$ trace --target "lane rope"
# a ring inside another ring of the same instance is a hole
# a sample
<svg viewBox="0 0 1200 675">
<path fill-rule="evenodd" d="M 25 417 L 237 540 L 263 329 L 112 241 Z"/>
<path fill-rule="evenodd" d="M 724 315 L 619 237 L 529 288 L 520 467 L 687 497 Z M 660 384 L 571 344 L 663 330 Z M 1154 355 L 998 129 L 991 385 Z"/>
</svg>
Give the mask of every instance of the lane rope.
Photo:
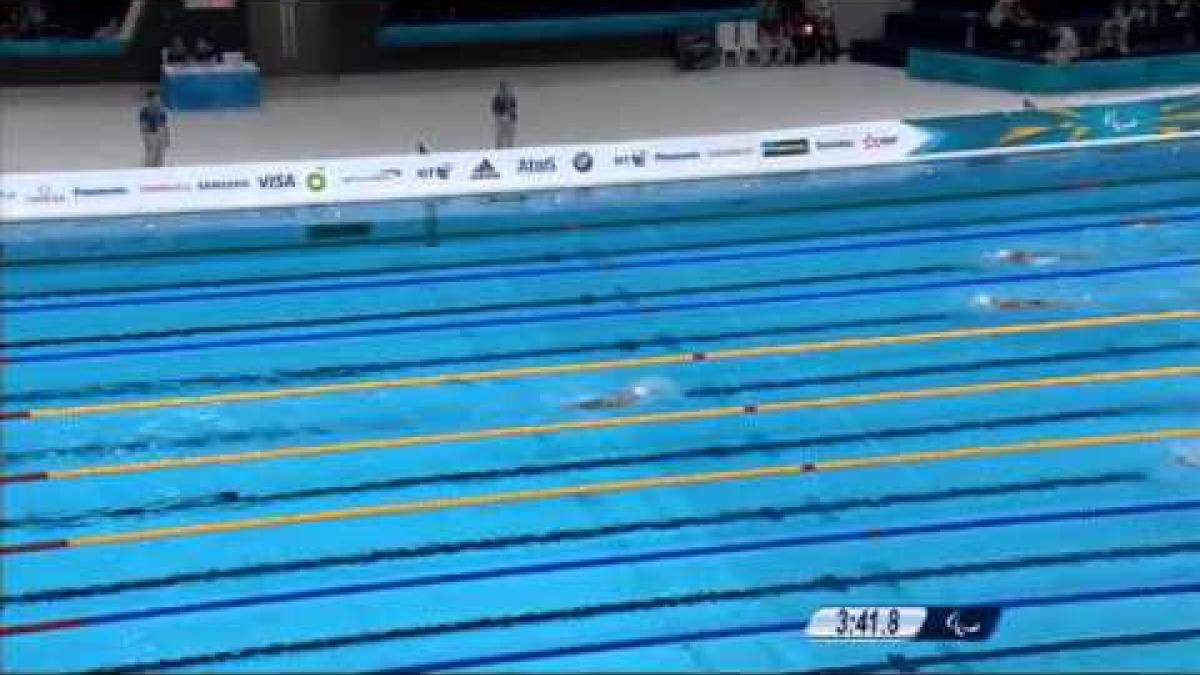
<svg viewBox="0 0 1200 675">
<path fill-rule="evenodd" d="M 438 572 L 422 575 L 393 577 L 353 583 L 275 591 L 170 605 L 153 606 L 73 617 L 0 625 L 0 637 L 118 623 L 332 597 L 340 597 L 415 588 L 626 565 L 641 564 L 768 551 L 864 540 L 871 540 L 1086 520 L 1093 522 L 1110 518 L 1186 512 L 1200 509 L 1200 500 L 1185 500 L 1044 512 L 1028 512 L 995 516 L 929 521 L 876 528 L 864 528 L 779 537 L 748 539 L 709 545 L 651 549 L 635 552 L 478 568 L 457 572 Z M 1178 551 L 1179 545 L 1134 547 L 1137 557 Z M 1200 542 L 1187 542 L 1191 551 L 1200 551 Z"/>
<path fill-rule="evenodd" d="M 0 475 L 0 483 L 27 483 L 43 481 L 129 474 L 168 469 L 236 463 L 295 457 L 307 457 L 368 450 L 378 450 L 446 443 L 542 435 L 571 430 L 593 430 L 639 425 L 714 419 L 747 414 L 765 414 L 806 409 L 832 408 L 855 405 L 1073 385 L 1108 383 L 1185 376 L 1200 375 L 1200 366 L 1168 366 L 1159 368 L 1101 372 L 1023 380 L 1012 380 L 804 399 L 583 420 L 407 436 L 388 439 L 343 442 L 309 446 L 293 446 L 274 449 L 92 466 L 69 469 Z"/>
<path fill-rule="evenodd" d="M 881 336 L 698 352 L 668 354 L 655 356 L 440 374 L 284 388 L 70 406 L 46 407 L 21 411 L 0 412 L 0 420 L 59 418 L 130 411 L 243 402 L 342 393 L 371 391 L 457 383 L 469 383 L 549 375 L 556 375 L 701 362 L 837 351 L 847 349 L 923 343 L 937 341 L 1094 328 L 1168 321 L 1200 319 L 1200 310 L 1169 311 L 1102 316 L 1081 319 L 946 330 L 901 335 Z"/>
<path fill-rule="evenodd" d="M 819 472 L 921 464 L 938 461 L 995 456 L 1200 437 L 1200 427 L 1185 427 L 1089 436 L 1038 440 L 1000 445 L 967 446 L 953 449 L 889 454 L 732 470 L 673 475 L 545 488 L 421 500 L 278 516 L 222 521 L 84 536 L 0 546 L 0 555 L 47 551 L 57 549 L 140 542 L 301 524 L 437 511 L 469 507 L 498 505 L 577 496 L 591 496 L 672 487 L 681 487 L 774 477 L 794 476 Z"/>
</svg>

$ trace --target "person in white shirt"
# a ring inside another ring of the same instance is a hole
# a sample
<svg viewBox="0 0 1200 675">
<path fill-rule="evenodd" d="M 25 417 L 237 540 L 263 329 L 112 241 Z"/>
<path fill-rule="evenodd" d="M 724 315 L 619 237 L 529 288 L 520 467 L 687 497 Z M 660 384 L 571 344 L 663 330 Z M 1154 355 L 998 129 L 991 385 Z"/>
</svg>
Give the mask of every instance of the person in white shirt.
<svg viewBox="0 0 1200 675">
<path fill-rule="evenodd" d="M 1063 25 L 1058 27 L 1055 32 L 1057 42 L 1054 48 L 1044 53 L 1043 58 L 1048 62 L 1059 66 L 1068 64 L 1079 59 L 1081 54 L 1079 38 L 1075 29 L 1070 26 Z"/>
</svg>

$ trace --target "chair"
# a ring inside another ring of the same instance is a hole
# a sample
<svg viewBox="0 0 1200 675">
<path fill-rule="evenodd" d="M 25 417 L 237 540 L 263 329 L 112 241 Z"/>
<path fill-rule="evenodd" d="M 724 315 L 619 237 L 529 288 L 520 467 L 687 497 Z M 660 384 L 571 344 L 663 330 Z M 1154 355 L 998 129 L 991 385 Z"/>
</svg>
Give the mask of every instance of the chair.
<svg viewBox="0 0 1200 675">
<path fill-rule="evenodd" d="M 722 22 L 717 25 L 717 46 L 721 55 L 721 62 L 722 66 L 733 65 L 741 65 L 742 55 L 738 41 L 738 24 L 731 22 Z"/>
<path fill-rule="evenodd" d="M 792 63 L 795 50 L 791 39 L 781 25 L 775 25 L 772 30 L 765 24 L 760 27 L 759 39 L 762 47 L 764 63 L 768 65 L 779 63 Z"/>
<path fill-rule="evenodd" d="M 755 63 L 762 64 L 763 60 L 762 48 L 759 39 L 759 25 L 757 20 L 744 20 L 739 23 L 737 34 L 738 34 L 738 46 L 743 62 L 748 62 L 752 53 Z"/>
</svg>

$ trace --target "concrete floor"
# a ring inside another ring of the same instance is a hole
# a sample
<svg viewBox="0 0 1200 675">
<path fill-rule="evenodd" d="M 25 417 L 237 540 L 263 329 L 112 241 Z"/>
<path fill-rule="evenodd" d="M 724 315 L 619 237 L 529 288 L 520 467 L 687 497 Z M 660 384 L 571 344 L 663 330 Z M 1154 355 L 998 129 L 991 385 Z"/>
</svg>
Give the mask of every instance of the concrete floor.
<svg viewBox="0 0 1200 675">
<path fill-rule="evenodd" d="M 178 114 L 173 117 L 174 144 L 168 162 L 179 165 L 410 153 L 420 139 L 436 150 L 477 148 L 492 142 L 488 101 L 498 79 L 512 81 L 520 98 L 522 116 L 518 143 L 528 145 L 713 133 L 1001 110 L 1020 107 L 1020 95 L 977 88 L 909 80 L 901 70 L 848 63 L 831 66 L 733 68 L 680 74 L 667 59 L 609 63 L 542 66 L 512 69 L 405 73 L 346 77 L 335 80 L 272 80 L 265 83 L 263 108 L 253 111 Z M 125 84 L 10 89 L 0 92 L 0 173 L 136 167 L 142 153 L 135 120 L 142 87 Z M 1041 105 L 1066 104 L 1099 96 L 1040 98 Z"/>
</svg>

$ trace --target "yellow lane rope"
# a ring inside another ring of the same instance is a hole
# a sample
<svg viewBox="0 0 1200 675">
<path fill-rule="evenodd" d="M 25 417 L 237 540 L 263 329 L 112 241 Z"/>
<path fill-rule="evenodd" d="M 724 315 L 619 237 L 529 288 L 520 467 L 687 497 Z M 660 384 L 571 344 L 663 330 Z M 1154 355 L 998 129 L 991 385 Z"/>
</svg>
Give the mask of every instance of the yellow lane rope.
<svg viewBox="0 0 1200 675">
<path fill-rule="evenodd" d="M 569 430 L 600 429 L 638 425 L 711 419 L 744 414 L 757 414 L 816 408 L 827 408 L 875 403 L 1060 386 L 1103 383 L 1194 375 L 1200 375 L 1200 366 L 1172 366 L 1151 369 L 1099 372 L 1025 380 L 1013 380 L 794 400 L 693 410 L 664 412 L 606 418 L 444 433 L 415 435 L 388 439 L 356 441 L 309 446 L 294 446 L 265 450 L 94 466 L 37 473 L 35 480 L 47 480 L 125 474 L 165 469 L 236 463 L 288 457 L 314 456 L 365 450 L 387 449 L 420 445 L 539 435 Z"/>
<path fill-rule="evenodd" d="M 455 373 L 448 373 L 383 380 L 373 380 L 260 390 L 59 407 L 46 407 L 25 411 L 21 419 L 41 419 L 165 408 L 241 402 L 294 397 L 506 379 L 711 361 L 834 351 L 839 350 L 993 336 L 1023 334 L 1180 320 L 1200 319 L 1200 309 L 1115 315 L 1081 319 L 948 330 L 901 335 L 843 339 L 819 342 L 728 349 L 708 352 L 679 353 L 627 359 L 619 359 Z"/>
<path fill-rule="evenodd" d="M 415 501 L 270 517 L 207 523 L 68 538 L 62 542 L 67 547 L 72 547 L 135 542 L 310 523 L 532 501 L 572 496 L 597 495 L 669 487 L 680 487 L 829 471 L 918 464 L 940 461 L 1134 443 L 1200 437 L 1200 426 L 1080 437 L 1038 440 L 1002 445 L 969 446 L 943 450 L 886 454 L 857 458 L 838 459 L 799 464 L 767 466 L 748 469 L 674 475 L 636 479 Z"/>
</svg>

